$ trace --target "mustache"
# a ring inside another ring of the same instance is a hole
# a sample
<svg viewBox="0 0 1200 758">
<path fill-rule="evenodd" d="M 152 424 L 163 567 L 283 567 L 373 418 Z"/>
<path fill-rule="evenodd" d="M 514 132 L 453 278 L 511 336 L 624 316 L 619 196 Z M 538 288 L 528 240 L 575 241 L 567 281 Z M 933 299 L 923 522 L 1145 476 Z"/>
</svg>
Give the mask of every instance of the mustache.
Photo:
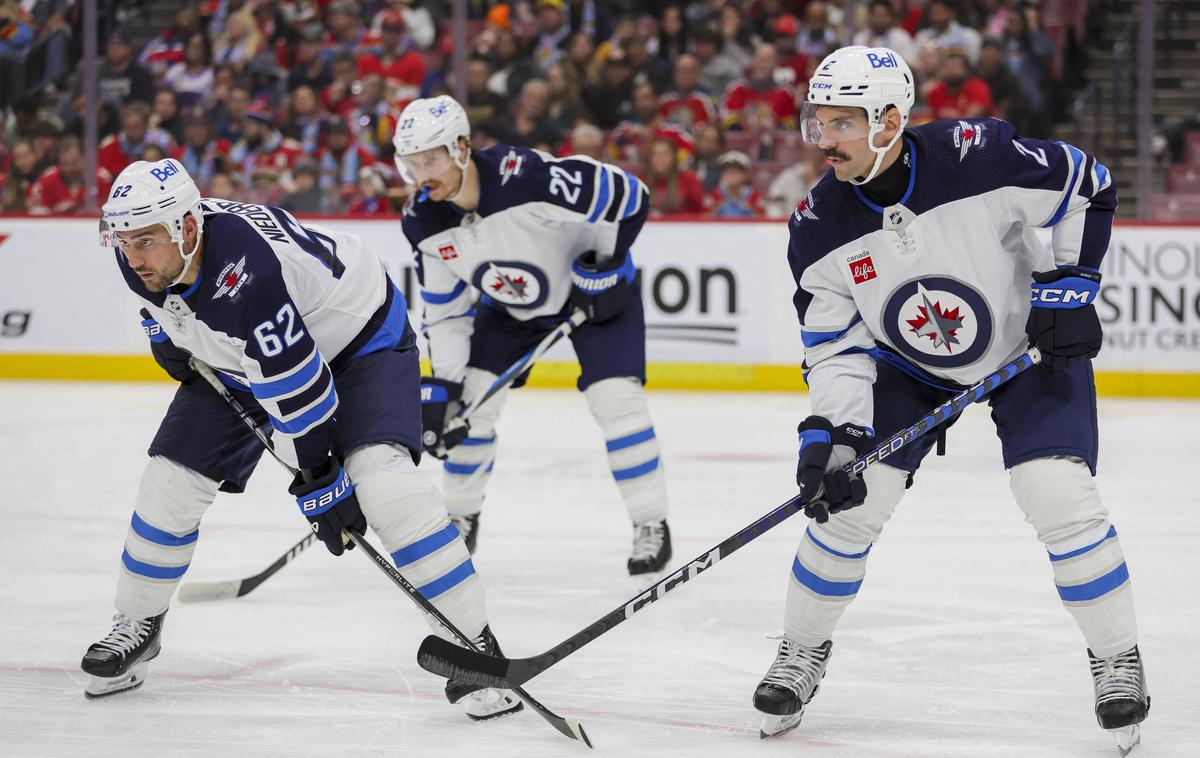
<svg viewBox="0 0 1200 758">
<path fill-rule="evenodd" d="M 829 150 L 824 152 L 826 159 L 835 158 L 839 160 L 845 161 L 849 161 L 850 157 L 846 155 L 835 150 Z"/>
</svg>

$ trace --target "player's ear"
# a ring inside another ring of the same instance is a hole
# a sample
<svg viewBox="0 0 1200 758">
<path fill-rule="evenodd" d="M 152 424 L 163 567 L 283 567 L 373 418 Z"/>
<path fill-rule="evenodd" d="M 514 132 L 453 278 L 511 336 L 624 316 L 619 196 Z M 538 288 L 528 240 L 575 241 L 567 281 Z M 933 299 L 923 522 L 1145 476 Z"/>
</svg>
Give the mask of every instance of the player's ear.
<svg viewBox="0 0 1200 758">
<path fill-rule="evenodd" d="M 876 144 L 883 146 L 888 144 L 897 133 L 901 130 L 902 126 L 900 111 L 894 106 L 889 105 L 882 116 L 883 128 L 876 139 Z"/>
</svg>

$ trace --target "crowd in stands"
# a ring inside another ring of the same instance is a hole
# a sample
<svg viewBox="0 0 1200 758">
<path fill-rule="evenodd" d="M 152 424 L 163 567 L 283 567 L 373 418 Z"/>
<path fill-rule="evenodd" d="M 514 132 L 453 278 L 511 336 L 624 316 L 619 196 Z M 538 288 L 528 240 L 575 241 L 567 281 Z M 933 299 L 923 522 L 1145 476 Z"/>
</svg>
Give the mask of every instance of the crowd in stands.
<svg viewBox="0 0 1200 758">
<path fill-rule="evenodd" d="M 846 15 L 844 3 L 819 0 L 698 0 L 691 2 L 612 0 L 470 0 L 465 87 L 476 149 L 500 142 L 540 149 L 555 155 L 582 154 L 619 164 L 647 181 L 654 215 L 787 216 L 825 170 L 822 153 L 801 140 L 796 117 L 810 77 L 824 55 L 842 45 L 846 29 L 856 44 L 887 45 L 907 60 L 918 81 L 912 123 L 991 115 L 1007 118 L 1028 134 L 1047 132 L 1054 46 L 1039 29 L 1039 5 L 1018 0 L 861 0 Z M 100 136 L 97 179 L 102 199 L 115 175 L 131 161 L 175 157 L 208 195 L 281 205 L 298 213 L 397 214 L 409 191 L 395 169 L 391 139 L 398 115 L 411 99 L 455 92 L 450 0 L 209 0 L 179 4 L 172 23 L 151 39 L 138 39 L 131 31 L 147 3 L 102 0 L 98 110 L 87 111 L 79 72 L 81 12 L 78 0 L 0 0 L 0 211 L 42 214 L 75 212 L 82 207 L 85 165 L 81 144 L 86 119 L 96 119 Z"/>
</svg>

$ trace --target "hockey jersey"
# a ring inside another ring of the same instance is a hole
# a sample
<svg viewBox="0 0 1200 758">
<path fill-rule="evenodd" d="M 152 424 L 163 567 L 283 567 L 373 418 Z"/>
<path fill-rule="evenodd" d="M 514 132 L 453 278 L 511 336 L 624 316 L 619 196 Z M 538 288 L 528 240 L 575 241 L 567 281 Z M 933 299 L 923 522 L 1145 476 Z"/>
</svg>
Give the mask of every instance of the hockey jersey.
<svg viewBox="0 0 1200 758">
<path fill-rule="evenodd" d="M 278 453 L 300 468 L 316 468 L 330 454 L 330 436 L 338 402 L 333 376 L 343 364 L 358 356 L 415 343 L 403 294 L 390 282 L 379 259 L 363 248 L 358 238 L 313 225 L 301 225 L 290 213 L 274 207 L 214 199 L 203 199 L 203 246 L 199 276 L 191 286 L 176 285 L 163 292 L 149 292 L 118 249 L 116 259 L 127 284 L 153 317 L 144 327 L 152 341 L 167 340 L 213 367 L 229 386 L 252 392 L 269 416 Z"/>
<path fill-rule="evenodd" d="M 1077 265 L 1097 269 L 1108 245 L 1117 199 L 1109 171 L 1094 158 L 1067 144 L 1020 137 L 1009 123 L 996 119 L 934 122 L 904 132 L 912 156 L 907 190 L 898 204 L 885 208 L 872 203 L 857 185 L 839 182 L 830 170 L 791 215 L 788 258 L 798 287 L 794 300 L 800 323 L 813 412 L 837 423 L 871 424 L 875 361 L 885 360 L 922 381 L 952 389 L 974 383 L 1025 349 L 1032 272 Z M 1034 231 L 1039 227 L 1052 227 L 1051 250 L 1047 250 Z"/>
<path fill-rule="evenodd" d="M 472 153 L 480 184 L 479 208 L 468 214 L 449 201 L 435 202 L 413 196 L 404 207 L 401 226 L 414 251 L 424 310 L 424 323 L 434 375 L 460 382 L 468 363 L 475 290 L 484 302 L 521 321 L 560 314 L 572 290 L 571 265 L 579 254 L 593 249 L 603 256 L 626 257 L 645 219 L 649 205 L 645 185 L 635 176 L 618 167 L 581 156 L 557 159 L 542 151 L 499 145 Z"/>
</svg>

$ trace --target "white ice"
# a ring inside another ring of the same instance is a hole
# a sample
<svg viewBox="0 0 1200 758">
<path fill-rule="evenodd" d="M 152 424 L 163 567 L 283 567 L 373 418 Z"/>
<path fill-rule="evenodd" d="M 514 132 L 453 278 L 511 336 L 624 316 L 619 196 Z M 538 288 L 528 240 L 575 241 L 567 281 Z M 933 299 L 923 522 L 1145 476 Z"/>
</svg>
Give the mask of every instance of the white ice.
<svg viewBox="0 0 1200 758">
<path fill-rule="evenodd" d="M 173 390 L 168 384 L 0 383 L 0 756 L 522 756 L 586 755 L 530 712 L 473 725 L 441 696 L 441 681 L 418 668 L 414 653 L 427 628 L 407 599 L 358 553 L 335 560 L 317 546 L 246 598 L 218 603 L 174 605 L 167 619 L 163 649 L 141 690 L 85 702 L 79 661 L 87 646 L 107 632 L 120 551 L 145 450 Z M 793 518 L 529 683 L 528 689 L 553 709 L 582 720 L 602 756 L 1116 756 L 1115 746 L 1094 722 L 1084 642 L 1056 596 L 1046 555 L 1012 502 L 986 408 L 977 406 L 949 433 L 949 457 L 930 459 L 872 556 L 864 588 L 839 627 L 828 675 L 799 730 L 773 741 L 760 741 L 750 695 L 775 654 L 789 569 L 805 518 Z M 492 624 L 510 655 L 532 655 L 552 646 L 626 600 L 636 589 L 623 569 L 631 531 L 605 464 L 601 439 L 578 393 L 526 390 L 514 394 L 500 426 L 502 450 L 483 519 L 476 564 L 486 582 Z M 1135 756 L 1200 756 L 1200 562 L 1195 429 L 1200 422 L 1200 402 L 1102 400 L 1100 486 L 1123 542 L 1133 578 L 1153 708 Z M 651 404 L 665 456 L 677 564 L 698 555 L 791 496 L 795 423 L 807 413 L 805 395 L 651 393 Z M 257 572 L 306 532 L 277 465 L 265 457 L 247 495 L 220 496 L 206 519 L 188 580 L 233 579 Z"/>
</svg>

